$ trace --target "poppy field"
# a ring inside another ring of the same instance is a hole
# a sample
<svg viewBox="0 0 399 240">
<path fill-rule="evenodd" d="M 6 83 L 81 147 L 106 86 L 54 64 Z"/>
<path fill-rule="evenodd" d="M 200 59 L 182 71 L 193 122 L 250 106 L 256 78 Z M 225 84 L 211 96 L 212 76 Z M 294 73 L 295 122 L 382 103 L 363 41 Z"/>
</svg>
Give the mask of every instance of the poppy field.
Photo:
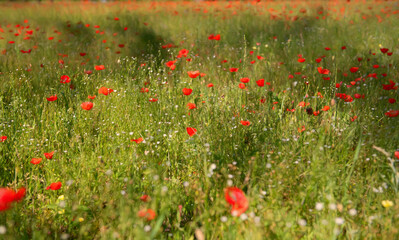
<svg viewBox="0 0 399 240">
<path fill-rule="evenodd" d="M 267 1 L 215 2 L 201 1 L 135 2 L 60 2 L 0 3 L 0 239 L 333 239 L 399 239 L 399 53 L 399 2 L 393 1 L 298 1 Z"/>
</svg>

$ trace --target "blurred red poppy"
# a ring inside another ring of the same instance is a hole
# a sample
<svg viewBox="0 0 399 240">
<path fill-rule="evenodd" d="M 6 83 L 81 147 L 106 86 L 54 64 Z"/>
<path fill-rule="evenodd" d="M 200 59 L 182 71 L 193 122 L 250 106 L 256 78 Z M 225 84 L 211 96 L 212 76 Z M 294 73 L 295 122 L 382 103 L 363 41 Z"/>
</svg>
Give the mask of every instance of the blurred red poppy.
<svg viewBox="0 0 399 240">
<path fill-rule="evenodd" d="M 93 103 L 91 102 L 84 102 L 81 104 L 81 108 L 85 110 L 91 110 L 93 106 Z"/>
<path fill-rule="evenodd" d="M 197 106 L 193 103 L 188 103 L 187 106 L 190 110 L 197 108 L 195 107 Z"/>
<path fill-rule="evenodd" d="M 14 190 L 6 188 L 0 188 L 0 211 L 4 211 L 9 209 L 11 206 L 13 202 L 17 202 L 21 200 L 25 196 L 26 192 L 26 189 L 24 188 L 20 188 L 16 193 Z"/>
<path fill-rule="evenodd" d="M 70 81 L 70 77 L 66 75 L 62 75 L 60 79 L 60 83 L 64 83 L 63 84 L 71 82 Z"/>
<path fill-rule="evenodd" d="M 331 108 L 328 106 L 323 106 L 325 107 L 321 110 L 323 111 L 327 111 Z"/>
<path fill-rule="evenodd" d="M 108 95 L 114 91 L 114 90 L 109 88 L 103 87 L 101 87 L 98 91 L 99 94 Z"/>
<path fill-rule="evenodd" d="M 189 71 L 187 72 L 190 78 L 197 78 L 200 74 L 200 72 L 198 71 Z"/>
<path fill-rule="evenodd" d="M 105 66 L 103 65 L 96 65 L 95 68 L 95 70 L 100 71 L 100 70 L 104 70 L 105 68 Z"/>
<path fill-rule="evenodd" d="M 395 117 L 399 116 L 399 110 L 389 110 L 391 111 L 387 111 L 385 114 L 386 116 L 391 117 Z"/>
<path fill-rule="evenodd" d="M 44 156 L 48 159 L 52 159 L 54 154 L 54 151 L 48 153 L 44 153 Z"/>
<path fill-rule="evenodd" d="M 42 158 L 32 158 L 30 162 L 35 165 L 38 164 L 42 161 Z"/>
<path fill-rule="evenodd" d="M 187 127 L 186 130 L 190 137 L 191 137 L 196 134 L 197 130 L 197 129 L 191 127 Z"/>
<path fill-rule="evenodd" d="M 140 200 L 144 202 L 148 202 L 151 198 L 147 195 L 142 195 L 140 198 Z"/>
<path fill-rule="evenodd" d="M 150 221 L 154 219 L 155 219 L 156 215 L 155 211 L 154 211 L 151 209 L 143 209 L 139 211 L 138 214 L 139 217 L 144 218 L 148 221 Z"/>
<path fill-rule="evenodd" d="M 183 49 L 181 50 L 180 50 L 178 55 L 177 58 L 186 57 L 187 57 L 187 56 L 189 52 L 187 49 Z"/>
<path fill-rule="evenodd" d="M 192 93 L 192 89 L 188 88 L 183 88 L 182 91 L 184 95 L 190 95 Z"/>
<path fill-rule="evenodd" d="M 59 190 L 61 188 L 62 184 L 61 182 L 53 182 L 55 183 L 51 183 L 46 189 L 47 190 Z"/>
<path fill-rule="evenodd" d="M 240 121 L 242 125 L 247 126 L 249 126 L 251 124 L 250 121 L 244 121 L 242 120 Z"/>
<path fill-rule="evenodd" d="M 389 80 L 390 84 L 381 84 L 383 85 L 383 89 L 386 90 L 394 90 L 398 89 L 398 86 L 395 86 L 395 82 L 394 82 L 391 80 Z"/>
<path fill-rule="evenodd" d="M 137 144 L 141 143 L 144 139 L 140 137 L 141 138 L 135 139 L 131 139 L 130 141 L 132 142 L 136 142 Z"/>
<path fill-rule="evenodd" d="M 322 74 L 326 75 L 330 73 L 331 72 L 327 69 L 323 69 L 322 67 L 318 67 L 317 69 L 320 74 Z"/>
<path fill-rule="evenodd" d="M 242 78 L 239 80 L 243 83 L 247 83 L 251 80 L 248 78 Z"/>
<path fill-rule="evenodd" d="M 46 97 L 47 101 L 53 102 L 51 101 L 56 101 L 57 99 L 57 95 L 52 95 L 54 96 L 49 96 L 51 97 L 47 98 Z"/>
<path fill-rule="evenodd" d="M 231 213 L 234 216 L 239 216 L 245 212 L 248 209 L 249 205 L 247 198 L 245 196 L 244 192 L 240 189 L 236 187 L 229 187 L 225 189 L 224 188 L 225 195 L 225 199 L 228 204 L 232 206 Z"/>
</svg>

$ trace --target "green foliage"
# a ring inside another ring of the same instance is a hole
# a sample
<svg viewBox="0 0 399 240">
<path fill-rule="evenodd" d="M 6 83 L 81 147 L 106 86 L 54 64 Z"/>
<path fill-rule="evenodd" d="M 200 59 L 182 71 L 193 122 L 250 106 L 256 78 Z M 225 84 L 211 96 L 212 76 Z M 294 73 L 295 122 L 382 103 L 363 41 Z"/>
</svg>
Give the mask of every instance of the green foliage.
<svg viewBox="0 0 399 240">
<path fill-rule="evenodd" d="M 384 113 L 391 109 L 398 109 L 398 103 L 388 104 L 388 97 L 398 100 L 398 90 L 385 91 L 381 87 L 391 79 L 397 82 L 398 72 L 397 42 L 399 37 L 399 27 L 396 15 L 383 15 L 380 10 L 386 6 L 391 12 L 398 9 L 392 2 L 376 5 L 354 3 L 325 7 L 308 4 L 288 4 L 258 5 L 245 2 L 212 4 L 153 4 L 37 3 L 0 5 L 0 26 L 3 30 L 0 41 L 0 135 L 9 138 L 0 144 L 0 185 L 15 188 L 26 186 L 27 194 L 24 200 L 0 215 L 0 225 L 7 230 L 1 237 L 8 239 L 201 239 L 201 233 L 208 239 L 393 239 L 398 238 L 398 164 L 393 154 L 399 146 L 398 118 L 388 118 Z M 230 206 L 225 202 L 223 189 L 230 185 L 237 186 L 245 192 L 251 205 L 242 217 L 231 217 Z M 157 216 L 151 222 L 139 217 L 137 212 L 148 208 L 153 209 Z M 336 93 L 360 94 L 366 97 L 347 102 L 336 97 Z M 324 80 L 316 68 L 321 66 L 330 70 L 330 80 Z M 22 29 L 18 37 L 18 23 L 34 31 L 29 40 L 23 40 L 27 28 Z M 314 116 L 298 105 L 302 100 L 321 115 Z M 56 181 L 62 182 L 62 188 L 56 191 L 46 190 L 47 186 Z M 187 72 L 197 70 L 207 75 L 193 79 L 188 77 Z M 87 112 L 80 107 L 81 102 L 94 102 L 94 108 Z M 107 96 L 97 93 L 102 86 L 115 90 Z M 251 78 L 244 90 L 237 87 L 243 77 Z M 177 59 L 175 71 L 170 70 L 164 63 Z M 177 58 L 180 49 L 190 50 L 187 58 Z M 390 57 L 379 52 L 382 46 L 395 53 Z M 186 127 L 196 128 L 197 132 L 192 138 L 187 135 Z M 221 34 L 221 41 L 208 40 L 209 34 Z M 68 75 L 72 80 L 67 84 L 60 83 L 61 75 Z M 271 84 L 261 88 L 255 84 L 259 78 Z M 186 96 L 181 93 L 183 88 L 193 88 L 193 94 Z M 391 200 L 395 205 L 384 209 L 382 200 Z M 45 159 L 43 153 L 55 151 L 53 159 Z M 43 158 L 39 165 L 30 164 L 30 159 Z M 45 99 L 56 94 L 58 99 L 51 103 Z M 139 199 L 145 194 L 151 197 L 147 203 Z M 303 63 L 297 62 L 299 53 L 307 60 Z M 195 103 L 197 108 L 189 110 L 186 103 Z M 96 71 L 95 65 L 104 65 L 106 70 Z M 353 87 L 347 88 L 356 78 L 362 78 Z M 366 77 L 371 73 L 378 73 L 378 79 Z M 242 126 L 241 120 L 251 121 L 250 126 Z M 360 67 L 359 72 L 351 73 L 349 68 Z M 346 14 L 340 15 L 341 6 L 346 6 Z M 383 22 L 377 22 L 376 14 L 383 16 Z M 232 66 L 240 69 L 235 73 L 228 71 Z M 141 138 L 145 140 L 138 144 L 130 140 Z M 33 49 L 29 55 L 19 51 Z M 331 106 L 329 111 L 321 111 L 324 106 Z M 149 88 L 149 93 L 139 92 L 143 88 Z M 94 100 L 87 99 L 89 95 L 97 95 Z M 314 61 L 324 55 L 320 64 Z M 163 48 L 168 43 L 176 47 Z"/>
</svg>

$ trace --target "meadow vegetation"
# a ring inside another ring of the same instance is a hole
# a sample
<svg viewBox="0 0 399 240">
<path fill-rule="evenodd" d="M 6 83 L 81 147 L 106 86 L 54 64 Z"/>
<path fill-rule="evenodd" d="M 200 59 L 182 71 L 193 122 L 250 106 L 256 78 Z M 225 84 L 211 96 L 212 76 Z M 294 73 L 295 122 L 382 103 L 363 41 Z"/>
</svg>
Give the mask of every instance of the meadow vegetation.
<svg viewBox="0 0 399 240">
<path fill-rule="evenodd" d="M 397 239 L 399 235 L 399 131 L 398 78 L 399 4 L 394 1 L 256 1 L 252 2 L 130 2 L 95 3 L 84 2 L 0 3 L 0 181 L 0 238 L 7 239 L 316 239 Z"/>
</svg>

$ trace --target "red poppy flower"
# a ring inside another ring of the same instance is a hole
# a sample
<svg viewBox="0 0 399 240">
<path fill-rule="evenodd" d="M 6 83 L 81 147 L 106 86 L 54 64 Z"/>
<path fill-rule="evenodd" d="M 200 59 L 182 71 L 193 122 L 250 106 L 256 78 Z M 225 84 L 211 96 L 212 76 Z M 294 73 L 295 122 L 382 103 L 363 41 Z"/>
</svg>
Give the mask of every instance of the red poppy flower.
<svg viewBox="0 0 399 240">
<path fill-rule="evenodd" d="M 383 89 L 386 90 L 395 90 L 399 87 L 397 86 L 395 86 L 395 82 L 394 82 L 391 80 L 389 80 L 390 84 L 383 84 Z"/>
<path fill-rule="evenodd" d="M 399 116 L 399 110 L 391 110 L 385 113 L 385 115 L 389 117 L 395 117 Z"/>
<path fill-rule="evenodd" d="M 247 83 L 251 80 L 248 78 L 242 78 L 239 80 L 243 83 Z"/>
<path fill-rule="evenodd" d="M 320 63 L 322 59 L 321 58 L 317 58 L 315 61 L 318 63 Z"/>
<path fill-rule="evenodd" d="M 359 69 L 359 67 L 351 67 L 350 70 L 350 72 L 354 73 L 358 71 Z"/>
<path fill-rule="evenodd" d="M 144 195 L 140 197 L 140 200 L 144 202 L 148 202 L 150 199 L 151 198 L 147 195 Z"/>
<path fill-rule="evenodd" d="M 95 70 L 100 71 L 100 70 L 104 70 L 105 68 L 105 66 L 103 65 L 96 65 L 95 68 Z"/>
<path fill-rule="evenodd" d="M 394 154 L 397 159 L 399 159 L 399 151 L 395 151 L 395 153 Z"/>
<path fill-rule="evenodd" d="M 141 138 L 135 139 L 131 139 L 130 141 L 132 142 L 136 142 L 137 144 L 141 143 L 144 139 L 140 137 Z"/>
<path fill-rule="evenodd" d="M 206 86 L 209 88 L 214 86 L 213 83 L 210 83 Z"/>
<path fill-rule="evenodd" d="M 81 104 L 81 108 L 85 110 L 91 110 L 93 106 L 93 103 L 91 102 L 84 102 Z"/>
<path fill-rule="evenodd" d="M 394 104 L 396 101 L 397 100 L 393 98 L 389 98 L 391 99 L 388 99 L 389 103 Z"/>
<path fill-rule="evenodd" d="M 265 80 L 264 79 L 260 79 L 256 81 L 256 82 L 259 87 L 263 87 L 265 83 Z"/>
<path fill-rule="evenodd" d="M 32 158 L 30 162 L 33 164 L 35 164 L 35 165 L 40 163 L 42 160 L 42 158 Z"/>
<path fill-rule="evenodd" d="M 48 153 L 44 153 L 44 156 L 48 159 L 52 159 L 54 154 L 54 151 Z"/>
<path fill-rule="evenodd" d="M 0 188 L 0 211 L 4 211 L 9 209 L 11 206 L 13 202 L 17 202 L 21 200 L 25 196 L 26 190 L 25 188 L 20 188 L 16 193 L 14 190 L 6 188 Z"/>
<path fill-rule="evenodd" d="M 302 127 L 298 128 L 298 132 L 300 133 L 306 130 L 305 126 L 303 125 Z"/>
<path fill-rule="evenodd" d="M 187 72 L 190 78 L 197 78 L 200 74 L 200 72 L 198 71 L 189 71 Z"/>
<path fill-rule="evenodd" d="M 249 126 L 251 124 L 250 121 L 244 121 L 242 120 L 240 121 L 242 125 L 247 126 Z"/>
<path fill-rule="evenodd" d="M 172 70 L 173 70 L 177 67 L 173 64 L 177 61 L 175 60 L 173 61 L 168 61 L 166 64 L 166 66 L 170 68 Z"/>
<path fill-rule="evenodd" d="M 51 183 L 46 189 L 47 190 L 59 190 L 61 188 L 62 184 L 61 182 L 53 182 L 55 183 Z"/>
<path fill-rule="evenodd" d="M 86 53 L 79 53 L 81 57 L 82 55 L 82 57 L 86 55 Z"/>
<path fill-rule="evenodd" d="M 30 49 L 28 50 L 21 50 L 20 49 L 21 53 L 26 53 L 30 54 L 32 50 Z"/>
<path fill-rule="evenodd" d="M 380 51 L 384 54 L 388 52 L 390 50 L 387 48 L 381 48 Z"/>
<path fill-rule="evenodd" d="M 240 89 L 245 89 L 246 87 L 244 83 L 241 83 L 238 85 Z"/>
<path fill-rule="evenodd" d="M 96 98 L 96 95 L 91 96 L 90 94 L 88 97 L 88 98 L 93 100 L 94 99 Z"/>
<path fill-rule="evenodd" d="M 4 142 L 7 138 L 7 136 L 0 136 L 0 142 Z"/>
<path fill-rule="evenodd" d="M 13 190 L 6 188 L 0 188 L 0 211 L 4 211 L 10 208 L 13 201 L 14 201 L 15 197 L 15 193 Z"/>
<path fill-rule="evenodd" d="M 238 72 L 238 69 L 240 68 L 230 68 L 230 72 Z"/>
<path fill-rule="evenodd" d="M 53 102 L 51 101 L 56 101 L 57 99 L 57 95 L 53 95 L 53 96 L 48 97 L 50 98 L 46 98 L 48 101 Z"/>
<path fill-rule="evenodd" d="M 190 110 L 197 108 L 195 107 L 197 106 L 193 103 L 188 103 L 187 106 Z"/>
<path fill-rule="evenodd" d="M 239 216 L 245 212 L 248 209 L 249 205 L 248 201 L 244 194 L 242 190 L 236 187 L 229 187 L 225 189 L 224 188 L 225 195 L 225 199 L 228 204 L 232 206 L 231 213 L 234 216 Z"/>
<path fill-rule="evenodd" d="M 151 209 L 143 209 L 139 211 L 138 214 L 139 217 L 144 218 L 148 221 L 150 221 L 154 219 L 155 219 L 156 215 L 155 211 L 154 211 Z"/>
<path fill-rule="evenodd" d="M 150 98 L 149 101 L 152 102 L 157 102 L 159 100 L 155 98 Z"/>
<path fill-rule="evenodd" d="M 303 101 L 302 101 L 298 103 L 298 106 L 303 107 L 310 105 L 310 103 L 307 103 Z"/>
<path fill-rule="evenodd" d="M 216 34 L 218 35 L 215 35 L 213 39 L 217 41 L 221 40 L 220 39 L 220 34 Z"/>
<path fill-rule="evenodd" d="M 60 79 L 60 83 L 64 83 L 63 84 L 71 82 L 70 81 L 70 77 L 66 75 L 62 75 Z"/>
<path fill-rule="evenodd" d="M 189 52 L 187 49 L 183 49 L 181 50 L 180 50 L 178 55 L 177 58 L 186 57 L 187 57 L 187 56 Z"/>
<path fill-rule="evenodd" d="M 147 88 L 141 88 L 140 92 L 143 93 L 149 92 L 149 89 Z"/>
<path fill-rule="evenodd" d="M 103 87 L 101 87 L 98 92 L 99 94 L 108 95 L 114 91 L 114 90 L 109 88 Z"/>
<path fill-rule="evenodd" d="M 327 111 L 331 108 L 328 106 L 324 106 L 322 110 L 323 111 Z"/>
<path fill-rule="evenodd" d="M 344 99 L 345 102 L 352 102 L 353 100 L 353 99 L 350 95 L 346 95 Z"/>
<path fill-rule="evenodd" d="M 26 189 L 23 187 L 21 187 L 16 193 L 14 197 L 14 201 L 18 201 L 17 202 L 21 200 L 23 200 L 21 199 L 25 196 L 26 192 Z"/>
<path fill-rule="evenodd" d="M 317 69 L 320 74 L 322 74 L 326 75 L 330 73 L 331 72 L 327 69 L 323 69 L 322 67 L 318 67 Z"/>
<path fill-rule="evenodd" d="M 182 91 L 184 95 L 190 95 L 192 93 L 192 89 L 187 88 L 183 88 Z"/>
<path fill-rule="evenodd" d="M 300 63 L 306 62 L 305 61 L 305 59 L 303 58 L 298 58 L 297 62 L 298 61 Z"/>
<path fill-rule="evenodd" d="M 191 127 L 187 127 L 186 130 L 190 137 L 191 137 L 196 134 L 197 130 L 197 129 Z"/>
</svg>

